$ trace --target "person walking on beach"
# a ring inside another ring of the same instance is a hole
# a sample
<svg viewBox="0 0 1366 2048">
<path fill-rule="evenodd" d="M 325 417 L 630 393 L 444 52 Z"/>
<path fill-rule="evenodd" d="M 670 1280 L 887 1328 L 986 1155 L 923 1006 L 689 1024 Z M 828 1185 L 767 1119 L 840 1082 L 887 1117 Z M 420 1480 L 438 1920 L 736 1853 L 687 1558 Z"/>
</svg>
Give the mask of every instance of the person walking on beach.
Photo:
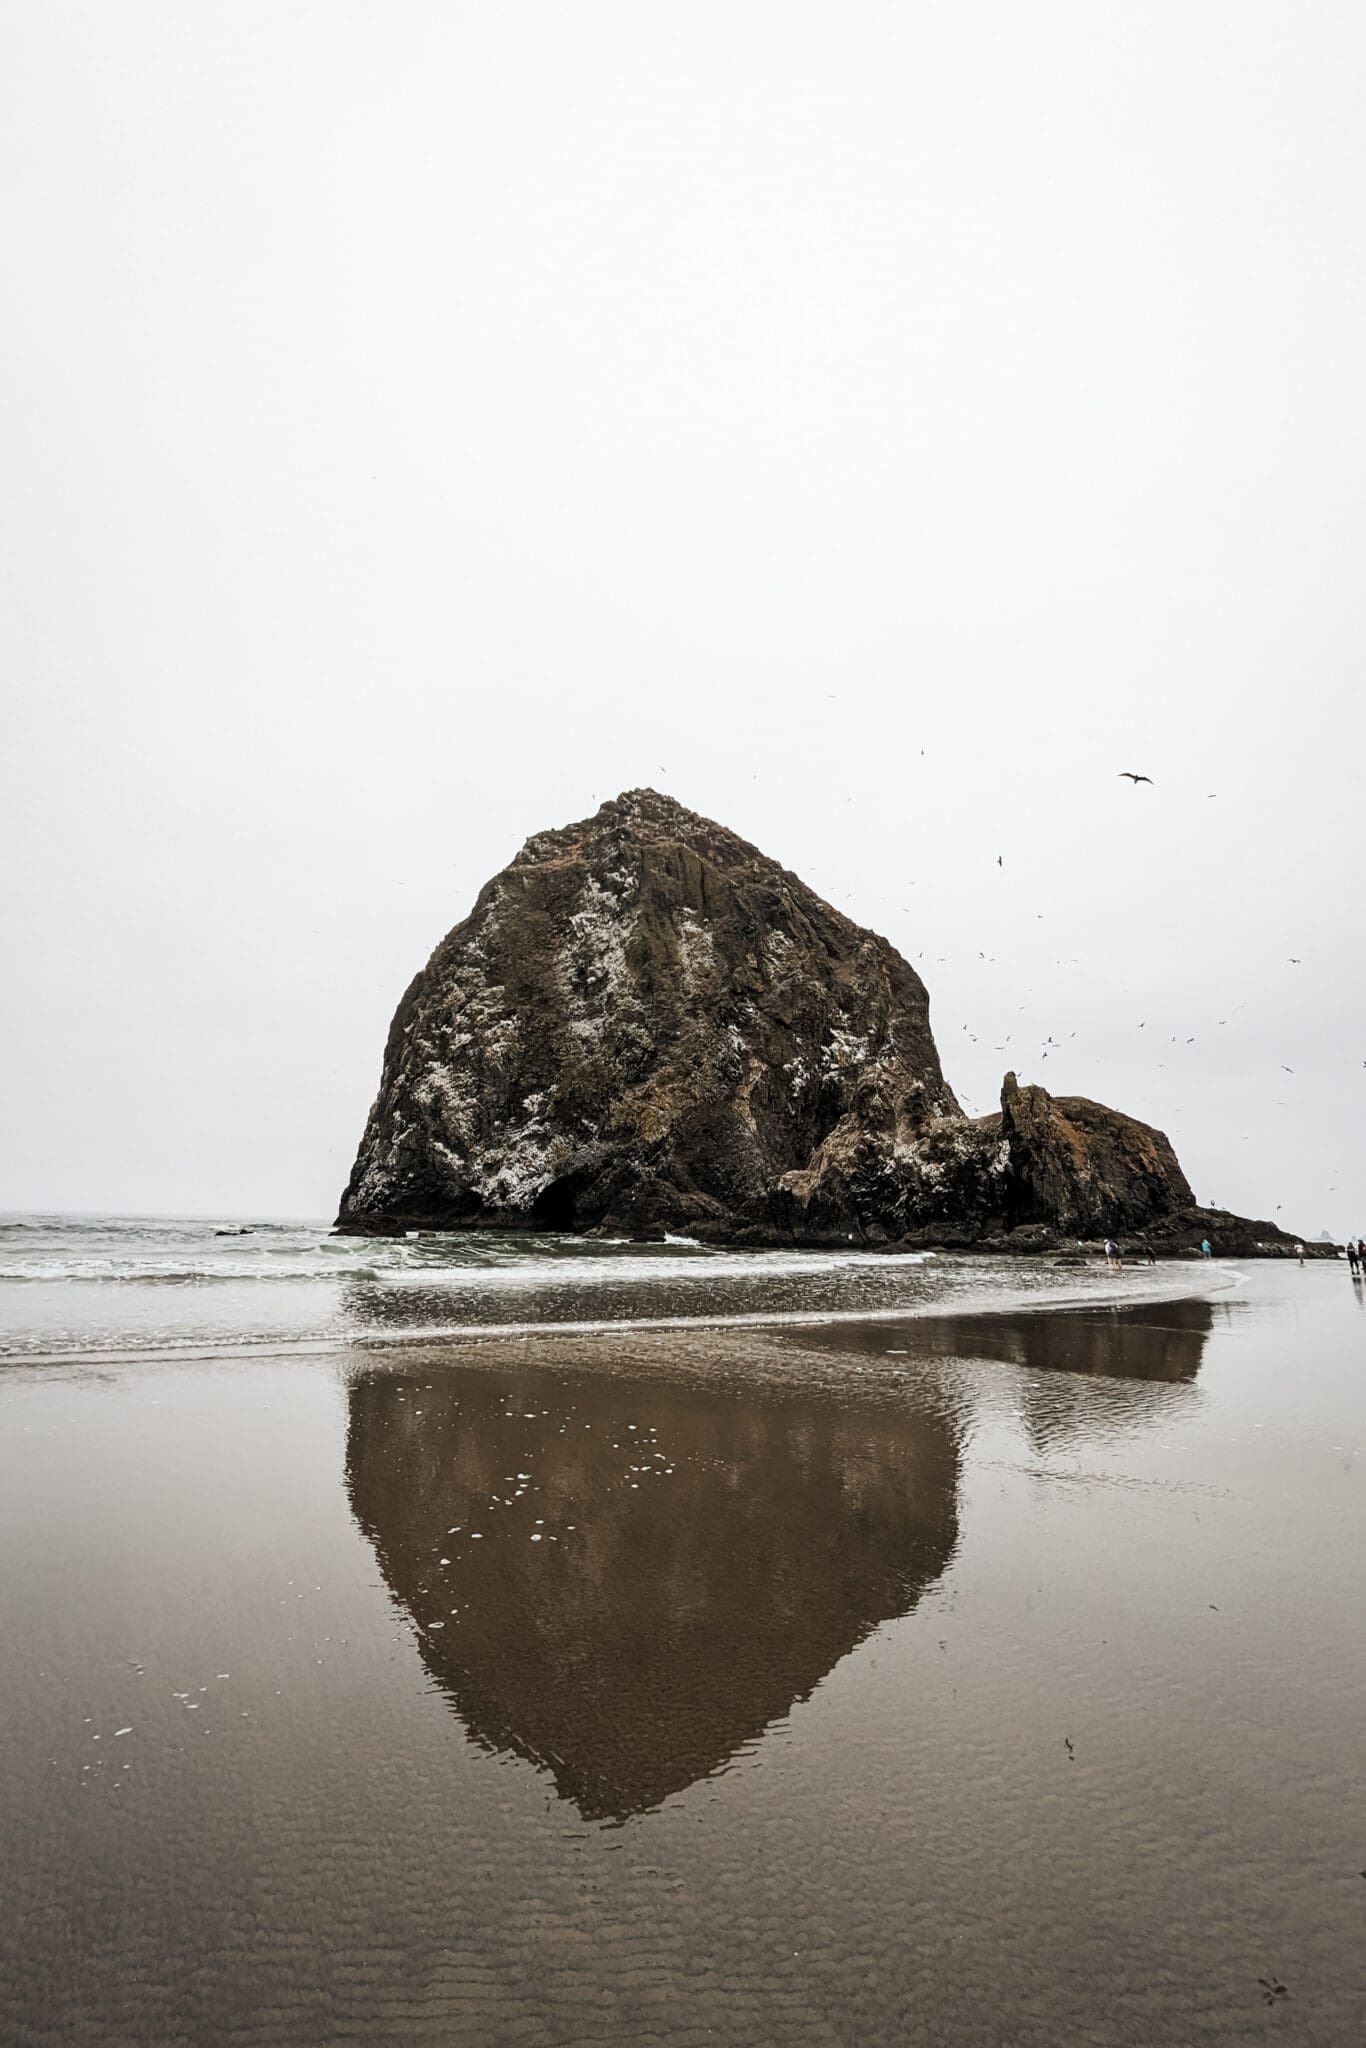
<svg viewBox="0 0 1366 2048">
<path fill-rule="evenodd" d="M 1104 1254 L 1107 1266 L 1114 1266 L 1117 1262 L 1117 1248 L 1114 1242 L 1107 1238 L 1104 1242 Z"/>
<path fill-rule="evenodd" d="M 1207 1259 L 1212 1256 L 1212 1248 L 1210 1239 L 1206 1238 L 1202 1240 L 1200 1248 L 1200 1257 Z"/>
<path fill-rule="evenodd" d="M 1294 1249 L 1299 1263 L 1302 1267 L 1305 1262 L 1305 1249 L 1302 1243 L 1296 1242 Z"/>
<path fill-rule="evenodd" d="M 1353 1277 L 1358 1277 L 1360 1270 L 1360 1256 L 1355 1241 L 1348 1240 L 1346 1248 L 1348 1262 L 1350 1271 Z"/>
</svg>

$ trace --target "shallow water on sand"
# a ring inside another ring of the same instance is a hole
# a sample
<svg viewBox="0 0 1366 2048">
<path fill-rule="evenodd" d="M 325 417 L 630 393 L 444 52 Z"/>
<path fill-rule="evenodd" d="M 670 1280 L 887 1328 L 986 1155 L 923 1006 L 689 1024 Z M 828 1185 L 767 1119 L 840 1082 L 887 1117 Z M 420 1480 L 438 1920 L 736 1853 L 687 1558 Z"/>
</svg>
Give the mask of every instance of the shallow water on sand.
<svg viewBox="0 0 1366 2048">
<path fill-rule="evenodd" d="M 10 1364 L 0 1375 L 0 1712 L 0 2040 L 27 2044 L 661 2042 L 1039 2044 L 1356 2043 L 1366 1995 L 1366 1814 L 1358 1763 L 1366 1682 L 1366 1311 L 1337 1268 L 1249 1265 L 1209 1299 L 734 1329 L 625 1329 L 287 1353 Z M 987 1299 L 995 1280 L 966 1274 L 958 1299 Z"/>
<path fill-rule="evenodd" d="M 235 1351 L 575 1325 L 585 1329 L 638 1323 L 748 1323 L 933 1312 L 947 1305 L 963 1307 L 1172 1293 L 1172 1268 L 1108 1271 L 1103 1260 L 974 1260 L 849 1248 L 758 1252 L 719 1251 L 682 1238 L 651 1245 L 541 1234 L 430 1233 L 380 1240 L 337 1236 L 324 1224 L 147 1218 L 0 1216 L 0 1360 L 99 1353 Z"/>
</svg>

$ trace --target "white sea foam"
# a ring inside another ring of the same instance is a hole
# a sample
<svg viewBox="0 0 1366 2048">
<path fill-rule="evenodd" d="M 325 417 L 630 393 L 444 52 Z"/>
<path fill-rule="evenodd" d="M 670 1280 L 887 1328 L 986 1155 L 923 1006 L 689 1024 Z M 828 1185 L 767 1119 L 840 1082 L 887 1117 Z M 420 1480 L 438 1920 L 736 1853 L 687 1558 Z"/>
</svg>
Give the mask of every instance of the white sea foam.
<svg viewBox="0 0 1366 2048">
<path fill-rule="evenodd" d="M 375 1277 L 374 1268 L 355 1262 L 298 1259 L 269 1266 L 240 1259 L 216 1262 L 132 1260 L 122 1262 L 97 1258 L 68 1260 L 0 1261 L 0 1280 L 83 1282 L 173 1281 L 186 1282 L 237 1280 L 273 1282 L 348 1277 Z"/>
<path fill-rule="evenodd" d="M 0 1282 L 193 1283 L 370 1279 L 391 1286 L 470 1290 L 615 1285 L 702 1279 L 709 1283 L 834 1274 L 863 1266 L 889 1268 L 923 1265 L 931 1253 L 881 1253 L 861 1248 L 735 1252 L 713 1250 L 688 1237 L 669 1235 L 657 1250 L 623 1240 L 473 1233 L 410 1233 L 402 1239 L 346 1238 L 318 1230 L 265 1225 L 244 1235 L 224 1225 L 150 1225 L 140 1229 L 100 1224 L 20 1226 L 0 1234 Z"/>
<path fill-rule="evenodd" d="M 474 1291 L 631 1285 L 679 1280 L 713 1286 L 723 1282 L 751 1281 L 838 1274 L 866 1267 L 888 1271 L 924 1265 L 935 1255 L 926 1252 L 902 1253 L 779 1250 L 744 1252 L 704 1252 L 684 1257 L 630 1253 L 611 1258 L 562 1256 L 545 1259 L 530 1257 L 497 1268 L 451 1264 L 385 1270 L 378 1276 L 386 1287 L 451 1288 Z"/>
</svg>

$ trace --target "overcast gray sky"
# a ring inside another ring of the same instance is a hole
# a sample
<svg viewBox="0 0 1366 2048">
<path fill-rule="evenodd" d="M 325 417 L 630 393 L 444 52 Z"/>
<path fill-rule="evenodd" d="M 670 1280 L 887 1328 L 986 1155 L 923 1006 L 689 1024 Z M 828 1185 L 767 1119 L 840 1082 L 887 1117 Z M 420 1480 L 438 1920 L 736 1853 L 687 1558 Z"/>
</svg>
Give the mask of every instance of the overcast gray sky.
<svg viewBox="0 0 1366 2048">
<path fill-rule="evenodd" d="M 1362 694 L 1366 619 L 1366 10 L 1331 0 L 1160 4 L 652 4 L 7 0 L 0 35 L 5 311 L 0 337 L 5 1012 L 0 1206 L 331 1214 L 375 1088 L 387 1020 L 408 978 L 526 835 L 648 782 L 747 835 L 920 965 L 948 1075 L 975 1110 L 993 1106 L 1003 1070 L 1117 1104 L 1170 1132 L 1200 1196 L 1312 1232 L 1366 1230 Z"/>
</svg>

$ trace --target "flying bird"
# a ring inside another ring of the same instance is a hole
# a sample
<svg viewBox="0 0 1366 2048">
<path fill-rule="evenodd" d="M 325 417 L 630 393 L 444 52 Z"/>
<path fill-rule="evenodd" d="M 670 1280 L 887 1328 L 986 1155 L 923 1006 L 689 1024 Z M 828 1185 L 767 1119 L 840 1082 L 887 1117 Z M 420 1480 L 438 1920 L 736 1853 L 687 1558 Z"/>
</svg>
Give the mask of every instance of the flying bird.
<svg viewBox="0 0 1366 2048">
<path fill-rule="evenodd" d="M 1288 1067 L 1283 1065 L 1283 1070 L 1287 1072 L 1293 1074 L 1294 1070 Z"/>
<path fill-rule="evenodd" d="M 1129 779 L 1136 785 L 1140 783 L 1152 783 L 1152 779 L 1146 775 L 1137 773 L 1133 771 L 1119 771 L 1119 779 Z"/>
</svg>

